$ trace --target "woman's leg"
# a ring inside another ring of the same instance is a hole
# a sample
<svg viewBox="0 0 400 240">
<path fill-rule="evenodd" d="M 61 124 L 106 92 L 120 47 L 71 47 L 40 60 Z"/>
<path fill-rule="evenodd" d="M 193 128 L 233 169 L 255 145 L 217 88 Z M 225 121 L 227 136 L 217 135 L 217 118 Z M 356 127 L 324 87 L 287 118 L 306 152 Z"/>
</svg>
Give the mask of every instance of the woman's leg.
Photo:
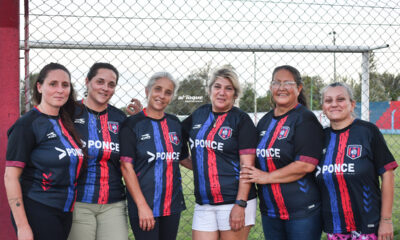
<svg viewBox="0 0 400 240">
<path fill-rule="evenodd" d="M 285 221 L 285 227 L 288 240 L 320 240 L 322 231 L 322 219 L 321 212 L 317 211 L 310 216 L 304 218 L 292 220 Z"/>
<path fill-rule="evenodd" d="M 42 204 L 33 200 L 24 197 L 24 204 L 26 213 L 28 220 L 33 232 L 35 240 L 66 240 L 70 231 L 72 223 L 72 212 L 64 212 L 61 210 L 51 207 Z"/>
<path fill-rule="evenodd" d="M 175 240 L 177 236 L 179 225 L 180 217 L 181 213 L 176 213 L 178 214 L 169 215 L 171 216 L 160 217 L 159 232 L 159 238 L 157 239 L 168 240 Z"/>
<path fill-rule="evenodd" d="M 126 202 L 124 201 L 108 204 L 104 204 L 100 207 L 100 211 L 97 217 L 97 227 L 96 240 L 110 240 L 108 239 L 117 240 L 124 240 L 128 239 L 128 230 L 126 210 Z"/>
<path fill-rule="evenodd" d="M 286 240 L 285 227 L 285 225 L 284 220 L 282 220 L 278 218 L 273 218 L 262 214 L 262 223 L 264 234 L 264 236 L 265 240 Z"/>
</svg>

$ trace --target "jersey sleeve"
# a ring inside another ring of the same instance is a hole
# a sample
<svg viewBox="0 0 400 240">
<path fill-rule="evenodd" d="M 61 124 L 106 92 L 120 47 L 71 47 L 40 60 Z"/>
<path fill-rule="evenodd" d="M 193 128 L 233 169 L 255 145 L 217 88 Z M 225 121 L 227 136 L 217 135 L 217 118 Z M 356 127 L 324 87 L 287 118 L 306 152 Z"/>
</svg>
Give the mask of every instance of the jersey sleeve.
<svg viewBox="0 0 400 240">
<path fill-rule="evenodd" d="M 238 137 L 239 153 L 240 155 L 247 154 L 255 154 L 256 150 L 257 142 L 257 131 L 255 126 L 253 122 L 248 115 L 244 113 L 241 117 L 240 121 L 238 125 Z"/>
<path fill-rule="evenodd" d="M 182 135 L 184 135 L 188 138 L 192 123 L 192 115 L 189 116 L 185 119 L 183 120 L 181 124 L 182 124 Z"/>
<path fill-rule="evenodd" d="M 136 135 L 130 123 L 130 117 L 123 122 L 119 135 L 120 149 L 120 161 L 127 162 L 134 164 L 134 158 L 136 154 L 136 143 L 137 145 Z"/>
<path fill-rule="evenodd" d="M 373 159 L 375 167 L 376 168 L 379 175 L 381 175 L 385 172 L 389 170 L 393 170 L 398 167 L 398 165 L 395 160 L 393 156 L 388 148 L 385 140 L 382 134 L 377 127 L 374 126 L 373 129 L 372 149 L 373 153 Z"/>
<path fill-rule="evenodd" d="M 310 163 L 314 165 L 318 164 L 322 156 L 324 137 L 323 129 L 321 125 L 317 119 L 311 118 L 307 118 L 297 125 L 295 131 L 294 135 L 295 155 L 295 160 Z"/>
<path fill-rule="evenodd" d="M 26 125 L 21 123 L 17 123 L 11 127 L 8 132 L 8 140 L 6 158 L 6 166 L 10 167 L 17 167 L 24 168 L 30 159 L 31 153 L 35 146 L 35 136 L 31 126 Z"/>
</svg>

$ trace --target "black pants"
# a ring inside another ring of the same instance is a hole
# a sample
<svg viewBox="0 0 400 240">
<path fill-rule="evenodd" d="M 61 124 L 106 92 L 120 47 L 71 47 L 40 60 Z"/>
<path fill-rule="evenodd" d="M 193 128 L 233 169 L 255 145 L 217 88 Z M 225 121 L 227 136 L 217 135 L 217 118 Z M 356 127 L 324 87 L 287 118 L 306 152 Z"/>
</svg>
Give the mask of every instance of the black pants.
<svg viewBox="0 0 400 240">
<path fill-rule="evenodd" d="M 129 216 L 130 220 L 131 227 L 134 234 L 136 240 L 176 240 L 178 230 L 180 217 L 180 213 L 177 214 L 174 214 L 169 216 L 161 217 L 156 217 L 155 220 L 156 221 L 154 229 L 150 231 L 144 231 L 140 228 L 139 223 L 139 219 L 136 215 L 135 217 Z"/>
<path fill-rule="evenodd" d="M 44 205 L 28 198 L 24 197 L 23 202 L 24 200 L 25 211 L 27 216 L 28 222 L 33 232 L 35 240 L 67 240 L 71 228 L 72 222 L 72 212 L 64 212 L 58 209 Z M 12 214 L 11 216 L 12 223 L 16 232 L 17 230 Z"/>
</svg>

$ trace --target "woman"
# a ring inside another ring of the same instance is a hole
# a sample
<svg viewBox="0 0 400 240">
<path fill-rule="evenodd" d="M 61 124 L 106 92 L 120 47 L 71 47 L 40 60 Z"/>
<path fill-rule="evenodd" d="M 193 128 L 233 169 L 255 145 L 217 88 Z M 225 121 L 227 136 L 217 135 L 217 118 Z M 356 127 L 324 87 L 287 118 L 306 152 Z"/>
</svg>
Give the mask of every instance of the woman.
<svg viewBox="0 0 400 240">
<path fill-rule="evenodd" d="M 323 130 L 315 115 L 308 110 L 303 92 L 303 84 L 299 71 L 291 66 L 285 65 L 274 69 L 270 88 L 275 108 L 266 114 L 259 122 L 257 128 L 259 135 L 259 142 L 257 147 L 258 169 L 254 167 L 244 166 L 240 177 L 247 182 L 258 184 L 258 194 L 260 198 L 260 207 L 262 215 L 262 221 L 265 239 L 277 240 L 281 239 L 312 240 L 320 239 L 322 229 L 321 227 L 320 198 L 318 188 L 311 173 L 318 163 L 322 153 Z"/>
<path fill-rule="evenodd" d="M 184 120 L 183 125 L 190 138 L 191 156 L 193 163 L 196 204 L 194 211 L 192 230 L 192 236 L 194 240 L 205 239 L 210 240 L 219 239 L 247 239 L 251 227 L 255 224 L 256 208 L 256 194 L 254 185 L 242 182 L 239 178 L 240 166 L 244 164 L 248 166 L 254 165 L 256 141 L 256 129 L 249 116 L 244 112 L 233 106 L 236 98 L 240 95 L 240 87 L 237 74 L 228 68 L 222 68 L 215 71 L 210 79 L 209 92 L 211 103 L 200 107 Z"/>
<path fill-rule="evenodd" d="M 394 187 L 394 175 L 393 170 L 398 166 L 389 150 L 383 137 L 379 130 L 374 124 L 355 118 L 353 114 L 355 103 L 352 91 L 345 83 L 332 83 L 322 90 L 322 105 L 323 111 L 330 121 L 331 126 L 325 130 L 325 153 L 316 173 L 316 178 L 322 194 L 322 198 L 324 230 L 327 234 L 328 240 L 345 239 L 393 239 L 393 229 L 392 214 Z M 379 175 L 382 179 L 381 188 L 379 188 Z"/>
<path fill-rule="evenodd" d="M 5 185 L 13 220 L 19 239 L 52 240 L 57 239 L 66 240 L 70 231 L 72 220 L 72 215 L 76 194 L 75 186 L 84 159 L 84 155 L 81 149 L 81 143 L 73 124 L 71 117 L 74 113 L 75 103 L 74 98 L 75 94 L 71 82 L 71 76 L 68 70 L 62 65 L 55 63 L 50 63 L 41 70 L 35 84 L 33 95 L 34 100 L 38 105 L 19 119 L 8 131 L 8 137 L 7 158 L 5 176 Z"/>
<path fill-rule="evenodd" d="M 77 200 L 73 216 L 73 223 L 70 235 L 68 239 L 73 240 L 83 239 L 88 240 L 106 240 L 110 239 L 117 240 L 126 240 L 128 237 L 128 229 L 126 212 L 125 191 L 122 181 L 122 177 L 119 160 L 120 156 L 119 138 L 118 138 L 120 126 L 127 116 L 121 111 L 108 103 L 114 94 L 118 82 L 119 74 L 116 68 L 112 64 L 99 62 L 94 64 L 90 69 L 85 82 L 87 89 L 87 94 L 86 98 L 82 100 L 81 108 L 76 111 L 75 118 L 75 127 L 79 132 L 88 150 L 88 165 L 87 170 L 83 173 L 78 182 L 78 188 Z"/>
<path fill-rule="evenodd" d="M 168 240 L 176 239 L 181 212 L 186 208 L 184 201 L 181 184 L 181 177 L 179 167 L 180 162 L 187 157 L 186 143 L 182 138 L 182 131 L 180 121 L 176 116 L 165 113 L 165 109 L 172 100 L 176 87 L 173 77 L 168 72 L 158 72 L 151 77 L 145 89 L 147 100 L 147 107 L 142 112 L 130 117 L 124 122 L 120 132 L 121 152 L 121 168 L 128 192 L 128 206 L 130 222 L 136 240 L 155 240 L 159 239 Z"/>
</svg>

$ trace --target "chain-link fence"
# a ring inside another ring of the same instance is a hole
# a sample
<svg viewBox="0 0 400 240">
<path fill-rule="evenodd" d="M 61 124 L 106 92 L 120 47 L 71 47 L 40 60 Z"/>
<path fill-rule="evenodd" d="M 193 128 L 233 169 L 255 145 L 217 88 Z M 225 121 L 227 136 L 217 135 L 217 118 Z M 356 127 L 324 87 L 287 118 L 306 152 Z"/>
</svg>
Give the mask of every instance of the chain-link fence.
<svg viewBox="0 0 400 240">
<path fill-rule="evenodd" d="M 304 86 L 310 107 L 322 120 L 319 90 L 328 83 L 334 81 L 347 81 L 354 89 L 356 98 L 360 103 L 363 93 L 361 83 L 362 76 L 367 76 L 362 66 L 362 51 L 367 58 L 369 76 L 369 98 L 363 104 L 369 105 L 369 119 L 385 131 L 385 137 L 396 160 L 400 163 L 400 105 L 394 101 L 400 100 L 400 3 L 396 1 L 346 1 L 342 0 L 328 1 L 264 1 L 260 0 L 246 1 L 219 0 L 207 1 L 131 1 L 115 0 L 111 1 L 63 0 L 21 1 L 21 40 L 21 58 L 25 57 L 25 62 L 21 61 L 21 76 L 25 76 L 28 83 L 43 65 L 52 61 L 62 63 L 71 71 L 74 85 L 81 98 L 84 92 L 84 80 L 90 66 L 97 61 L 109 62 L 116 66 L 121 74 L 116 93 L 110 102 L 121 109 L 135 96 L 144 102 L 144 87 L 152 73 L 162 70 L 168 71 L 181 82 L 177 97 L 168 110 L 183 117 L 208 100 L 205 89 L 209 70 L 228 63 L 238 72 L 244 93 L 239 102 L 240 107 L 251 115 L 256 112 L 259 120 L 263 113 L 271 109 L 269 85 L 273 68 L 283 64 L 289 64 L 298 68 L 303 74 Z M 192 177 L 191 173 L 184 171 L 183 184 L 188 209 L 183 214 L 178 239 L 191 239 L 191 220 L 194 203 Z M 396 232 L 400 236 L 400 180 L 396 180 L 395 204 L 393 212 Z M 251 233 L 250 239 L 262 239 L 263 234 L 258 217 L 256 226 Z M 29 106 L 30 94 L 21 94 L 21 106 Z"/>
</svg>

